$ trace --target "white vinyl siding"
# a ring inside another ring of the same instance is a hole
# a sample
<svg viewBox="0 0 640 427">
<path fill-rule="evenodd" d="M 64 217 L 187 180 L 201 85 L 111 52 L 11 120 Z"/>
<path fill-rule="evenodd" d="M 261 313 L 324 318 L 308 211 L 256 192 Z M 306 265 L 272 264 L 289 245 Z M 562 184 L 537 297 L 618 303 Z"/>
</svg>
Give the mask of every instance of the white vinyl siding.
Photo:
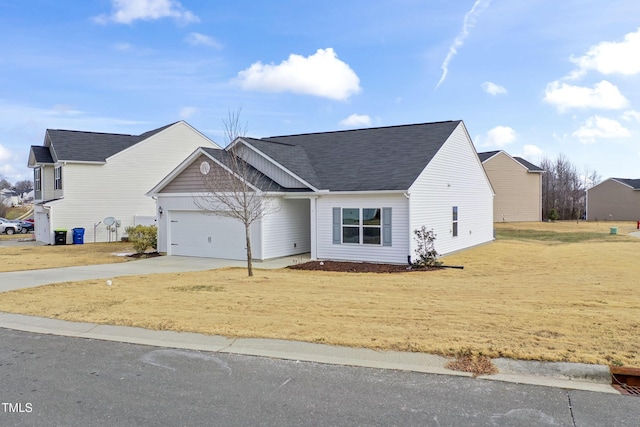
<svg viewBox="0 0 640 427">
<path fill-rule="evenodd" d="M 85 241 L 92 242 L 94 238 L 99 242 L 108 241 L 108 233 L 105 225 L 101 223 L 95 227 L 95 236 L 93 226 L 110 216 L 121 221 L 121 226 L 118 230 L 118 239 L 124 235 L 126 227 L 135 225 L 135 216 L 157 216 L 155 200 L 144 195 L 200 146 L 218 147 L 184 122 L 180 122 L 109 158 L 105 164 L 66 163 L 64 167 L 64 199 L 52 207 L 54 214 L 50 229 L 63 228 L 70 230 L 77 227 L 85 228 Z M 53 193 L 53 167 L 46 167 L 43 173 L 43 192 L 46 201 L 45 189 L 48 185 Z"/>
<path fill-rule="evenodd" d="M 435 250 L 442 255 L 491 241 L 493 240 L 493 195 L 491 187 L 476 153 L 463 125 L 460 124 L 411 187 L 409 191 L 410 195 L 411 215 L 410 226 L 412 231 L 423 226 L 428 230 L 433 229 L 436 236 Z M 458 237 L 453 237 L 452 206 L 458 206 Z M 416 242 L 411 239 L 411 256 L 415 257 Z"/>
<path fill-rule="evenodd" d="M 323 259 L 394 263 L 401 264 L 406 263 L 409 252 L 409 230 L 408 199 L 402 194 L 394 194 L 366 195 L 334 195 L 322 196 L 318 198 L 317 218 L 317 259 Z M 391 208 L 391 221 L 390 228 L 392 235 L 390 245 L 340 244 L 334 244 L 334 208 Z"/>
<path fill-rule="evenodd" d="M 279 205 L 279 210 L 267 215 L 260 221 L 255 221 L 251 228 L 252 250 L 254 260 L 260 260 L 307 253 L 310 251 L 310 204 L 308 199 L 284 199 Z M 162 252 L 172 253 L 171 242 L 175 242 L 176 237 L 171 234 L 177 229 L 172 225 L 171 221 L 176 215 L 184 217 L 190 214 L 193 221 L 193 229 L 201 229 L 203 234 L 204 238 L 220 236 L 221 233 L 211 229 L 216 223 L 220 224 L 224 222 L 211 219 L 195 205 L 193 196 L 188 194 L 181 195 L 175 194 L 168 195 L 160 194 L 157 201 L 165 213 L 159 217 L 158 249 Z M 198 243 L 194 248 L 185 249 L 186 242 L 180 242 L 183 247 L 178 251 L 193 256 L 211 257 L 216 255 L 215 248 L 207 249 L 207 241 Z M 241 226 L 242 232 L 240 238 L 244 239 L 244 229 L 242 223 L 236 220 L 232 227 Z M 227 236 L 234 239 L 230 246 L 237 244 L 235 237 Z M 214 243 L 225 245 L 217 240 Z M 203 226 L 210 227 L 204 230 Z"/>
<path fill-rule="evenodd" d="M 262 223 L 262 248 L 265 259 L 273 258 L 310 252 L 310 204 L 308 199 L 285 199 L 280 203 L 280 207 L 278 211 L 264 217 Z"/>
</svg>

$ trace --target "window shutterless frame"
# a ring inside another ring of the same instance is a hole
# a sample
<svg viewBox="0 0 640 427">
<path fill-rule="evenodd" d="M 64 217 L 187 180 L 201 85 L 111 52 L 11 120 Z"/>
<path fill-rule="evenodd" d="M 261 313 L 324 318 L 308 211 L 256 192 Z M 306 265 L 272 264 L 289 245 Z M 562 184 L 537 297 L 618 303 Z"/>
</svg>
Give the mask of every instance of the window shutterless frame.
<svg viewBox="0 0 640 427">
<path fill-rule="evenodd" d="M 452 236 L 457 238 L 458 234 L 458 206 L 453 206 L 452 211 Z"/>
</svg>

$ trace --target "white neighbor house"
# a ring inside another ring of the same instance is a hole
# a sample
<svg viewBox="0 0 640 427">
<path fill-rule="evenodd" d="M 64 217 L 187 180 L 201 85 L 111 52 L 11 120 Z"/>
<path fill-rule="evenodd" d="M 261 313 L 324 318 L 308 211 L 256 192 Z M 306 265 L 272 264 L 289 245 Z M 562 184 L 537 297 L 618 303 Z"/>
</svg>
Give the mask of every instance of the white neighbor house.
<svg viewBox="0 0 640 427">
<path fill-rule="evenodd" d="M 233 146 L 240 157 L 263 174 L 253 185 L 264 198 L 277 198 L 282 208 L 252 226 L 252 246 L 254 259 L 260 260 L 310 252 L 312 259 L 326 259 L 394 263 L 404 263 L 415 256 L 414 230 L 424 226 L 437 234 L 435 245 L 441 255 L 493 241 L 493 190 L 462 120 L 432 123 L 274 137 L 260 139 L 238 138 L 225 150 L 199 148 L 147 194 L 157 199 L 158 210 L 162 212 L 158 220 L 158 250 L 168 254 L 236 259 L 246 259 L 243 224 L 239 221 L 206 214 L 198 208 L 197 197 L 204 191 L 203 174 L 231 172 L 225 160 Z"/>
<path fill-rule="evenodd" d="M 28 166 L 34 169 L 34 204 L 35 234 L 37 241 L 54 244 L 54 229 L 67 229 L 70 237 L 72 228 L 85 228 L 84 240 L 88 242 L 103 242 L 121 237 L 125 232 L 125 228 L 139 223 L 154 224 L 156 217 L 156 204 L 144 194 L 197 147 L 220 147 L 184 121 L 180 121 L 139 135 L 129 135 L 63 130 L 46 130 L 43 146 L 31 146 Z M 103 220 L 109 217 L 119 220 L 120 227 L 109 232 Z"/>
</svg>

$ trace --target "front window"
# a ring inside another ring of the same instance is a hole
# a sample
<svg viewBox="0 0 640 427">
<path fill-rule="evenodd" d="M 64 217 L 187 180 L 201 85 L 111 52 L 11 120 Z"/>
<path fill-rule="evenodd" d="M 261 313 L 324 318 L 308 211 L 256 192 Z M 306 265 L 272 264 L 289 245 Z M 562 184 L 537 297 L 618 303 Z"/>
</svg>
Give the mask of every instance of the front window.
<svg viewBox="0 0 640 427">
<path fill-rule="evenodd" d="M 61 190 L 62 188 L 62 171 L 61 173 L 62 167 L 60 166 L 56 166 L 54 172 L 54 189 L 57 190 Z"/>
<path fill-rule="evenodd" d="M 381 209 L 377 208 L 342 208 L 342 243 L 376 245 L 381 245 Z"/>
</svg>

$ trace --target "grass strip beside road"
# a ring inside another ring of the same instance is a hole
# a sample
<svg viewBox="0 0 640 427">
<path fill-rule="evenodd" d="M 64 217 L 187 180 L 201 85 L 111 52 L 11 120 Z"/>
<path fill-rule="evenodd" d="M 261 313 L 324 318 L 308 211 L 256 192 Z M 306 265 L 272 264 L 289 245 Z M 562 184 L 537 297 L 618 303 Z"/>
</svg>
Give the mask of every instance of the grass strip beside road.
<svg viewBox="0 0 640 427">
<path fill-rule="evenodd" d="M 0 294 L 0 310 L 67 320 L 222 335 L 232 337 L 257 337 L 285 339 L 386 350 L 416 351 L 447 355 L 474 352 L 493 357 L 640 366 L 637 339 L 640 333 L 640 264 L 637 259 L 640 248 L 640 240 L 623 235 L 609 236 L 609 226 L 586 224 L 580 229 L 561 223 L 555 225 L 536 223 L 532 226 L 497 224 L 498 241 L 442 258 L 446 265 L 464 265 L 465 269 L 393 274 L 368 274 L 277 270 L 257 270 L 254 278 L 247 278 L 245 269 L 224 269 L 201 272 L 119 277 L 108 287 L 103 280 L 58 284 Z M 593 239 L 571 237 L 572 242 L 517 237 L 510 230 L 537 228 L 544 232 L 567 233 L 598 233 Z M 621 229 L 633 231 L 631 223 L 620 224 Z"/>
</svg>

